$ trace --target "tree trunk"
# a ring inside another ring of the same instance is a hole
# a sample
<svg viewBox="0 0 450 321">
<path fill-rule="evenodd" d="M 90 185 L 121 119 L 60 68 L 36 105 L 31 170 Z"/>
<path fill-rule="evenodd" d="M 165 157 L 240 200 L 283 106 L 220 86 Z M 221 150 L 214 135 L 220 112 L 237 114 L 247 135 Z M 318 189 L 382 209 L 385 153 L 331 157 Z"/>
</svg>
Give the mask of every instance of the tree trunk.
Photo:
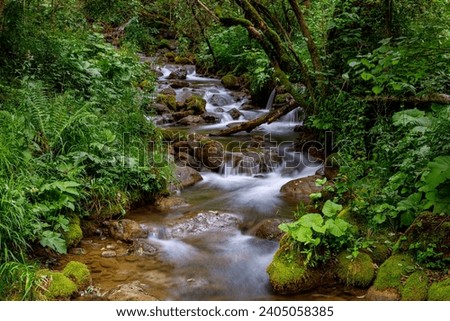
<svg viewBox="0 0 450 321">
<path fill-rule="evenodd" d="M 255 128 L 265 123 L 271 123 L 275 121 L 284 115 L 297 108 L 298 108 L 298 105 L 288 105 L 271 111 L 266 114 L 254 119 L 250 120 L 220 131 L 216 133 L 211 133 L 210 136 L 228 136 L 241 131 L 251 132 Z"/>
</svg>

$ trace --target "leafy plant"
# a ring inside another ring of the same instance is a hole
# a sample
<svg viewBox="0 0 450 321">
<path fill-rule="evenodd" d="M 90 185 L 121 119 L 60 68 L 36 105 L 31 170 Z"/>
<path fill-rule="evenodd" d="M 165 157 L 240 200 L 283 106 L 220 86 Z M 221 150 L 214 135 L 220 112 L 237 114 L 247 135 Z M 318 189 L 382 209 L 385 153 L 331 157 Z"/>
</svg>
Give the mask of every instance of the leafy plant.
<svg viewBox="0 0 450 321">
<path fill-rule="evenodd" d="M 324 262 L 328 260 L 332 254 L 337 252 L 348 244 L 349 240 L 353 237 L 350 230 L 350 224 L 336 215 L 342 210 L 342 206 L 329 200 L 325 202 L 322 210 L 322 214 L 313 213 L 309 213 L 302 216 L 296 221 L 292 223 L 284 223 L 279 226 L 280 230 L 286 232 L 292 240 L 298 247 L 300 252 L 305 256 L 304 260 L 304 264 L 308 266 L 315 266 L 320 262 Z"/>
</svg>

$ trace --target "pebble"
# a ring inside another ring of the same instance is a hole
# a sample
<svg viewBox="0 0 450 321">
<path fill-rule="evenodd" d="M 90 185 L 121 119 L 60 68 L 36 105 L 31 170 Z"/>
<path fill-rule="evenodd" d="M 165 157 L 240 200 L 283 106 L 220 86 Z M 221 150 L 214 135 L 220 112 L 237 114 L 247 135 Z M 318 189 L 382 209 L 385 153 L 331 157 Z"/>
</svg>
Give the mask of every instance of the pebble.
<svg viewBox="0 0 450 321">
<path fill-rule="evenodd" d="M 116 251 L 112 250 L 105 250 L 107 251 L 103 251 L 101 255 L 102 257 L 109 258 L 116 257 L 117 255 Z"/>
</svg>

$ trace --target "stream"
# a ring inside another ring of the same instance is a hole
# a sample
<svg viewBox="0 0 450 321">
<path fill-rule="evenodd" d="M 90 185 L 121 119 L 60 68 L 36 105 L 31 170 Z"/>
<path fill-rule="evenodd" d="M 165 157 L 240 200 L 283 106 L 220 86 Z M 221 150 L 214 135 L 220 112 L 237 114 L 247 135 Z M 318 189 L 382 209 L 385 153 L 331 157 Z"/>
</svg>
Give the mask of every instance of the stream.
<svg viewBox="0 0 450 321">
<path fill-rule="evenodd" d="M 174 192 L 183 202 L 169 209 L 160 209 L 153 205 L 131 211 L 126 218 L 132 219 L 150 231 L 148 239 L 139 240 L 140 255 L 130 252 L 129 245 L 124 243 L 99 236 L 87 238 L 82 241 L 83 255 L 68 254 L 67 260 L 74 259 L 85 262 L 91 268 L 94 285 L 106 292 L 124 284 L 136 283 L 154 298 L 162 300 L 356 300 L 361 293 L 354 290 L 340 288 L 336 285 L 295 296 L 280 296 L 271 292 L 266 269 L 278 247 L 278 241 L 256 237 L 255 228 L 263 221 L 271 219 L 280 221 L 290 219 L 297 203 L 286 200 L 280 193 L 281 186 L 294 179 L 313 175 L 322 165 L 293 150 L 294 137 L 293 130 L 299 124 L 295 111 L 270 125 L 263 125 L 249 133 L 237 134 L 231 137 L 214 137 L 226 148 L 228 157 L 219 172 L 201 171 L 202 180 L 193 186 Z M 192 126 L 174 126 L 156 118 L 151 119 L 169 130 L 205 134 L 224 128 L 232 123 L 254 118 L 268 111 L 271 104 L 259 110 L 247 110 L 243 108 L 248 102 L 248 98 L 244 95 L 225 89 L 217 79 L 204 77 L 197 74 L 194 66 L 187 68 L 186 86 L 175 90 L 178 101 L 188 90 L 200 95 L 207 101 L 206 110 L 217 119 L 217 123 Z M 250 162 L 233 160 L 233 153 L 254 138 L 266 141 L 265 146 L 277 153 L 281 160 L 262 171 L 260 165 Z M 159 91 L 169 88 L 172 82 L 168 77 L 176 66 L 160 66 Z M 112 257 L 104 257 L 105 250 L 113 250 L 117 254 Z M 238 117 L 232 117 L 230 111 L 239 111 Z"/>
</svg>

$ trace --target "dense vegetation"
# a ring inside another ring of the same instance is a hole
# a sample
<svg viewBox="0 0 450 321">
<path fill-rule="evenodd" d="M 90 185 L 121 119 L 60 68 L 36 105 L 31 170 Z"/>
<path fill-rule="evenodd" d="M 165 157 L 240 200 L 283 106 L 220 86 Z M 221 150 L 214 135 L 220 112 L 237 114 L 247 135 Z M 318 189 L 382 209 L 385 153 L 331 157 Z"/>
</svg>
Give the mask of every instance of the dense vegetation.
<svg viewBox="0 0 450 321">
<path fill-rule="evenodd" d="M 68 1 L 2 1 L 0 15 L 0 221 L 0 298 L 33 298 L 35 265 L 29 261 L 40 247 L 54 253 L 65 253 L 68 247 L 78 242 L 81 238 L 80 219 L 99 220 L 122 214 L 135 203 L 148 200 L 165 189 L 171 175 L 171 171 L 161 150 L 161 133 L 145 118 L 143 109 L 153 89 L 154 76 L 139 61 L 134 51 L 134 43 L 130 41 L 117 49 L 105 40 L 103 27 L 95 22 L 89 24 L 86 15 L 92 10 L 90 2 Z"/>
<path fill-rule="evenodd" d="M 292 95 L 305 112 L 305 131 L 298 139 L 301 146 L 308 138 L 323 142 L 327 132 L 334 132 L 333 148 L 322 148 L 326 163 L 340 168 L 339 175 L 317 183 L 326 186 L 321 194 L 313 195 L 314 203 L 309 207 L 299 206 L 295 222 L 280 227 L 288 234 L 284 240 L 296 254 L 305 256 L 305 265 L 314 266 L 332 260 L 344 249 L 353 258 L 380 241 L 396 251 L 399 233 L 405 232 L 423 212 L 428 211 L 437 218 L 450 215 L 450 62 L 449 1 L 359 0 L 282 1 L 242 0 L 101 1 L 97 0 L 45 1 L 24 1 L 2 0 L 0 4 L 0 183 L 1 194 L 0 209 L 0 284 L 9 284 L 8 279 L 20 280 L 17 289 L 0 288 L 0 298 L 15 289 L 19 298 L 30 298 L 33 266 L 27 259 L 36 244 L 63 253 L 67 247 L 69 227 L 76 217 L 87 218 L 105 213 L 104 209 L 123 210 L 140 199 L 164 189 L 171 173 L 160 156 L 160 132 L 146 120 L 142 111 L 153 88 L 152 77 L 134 55 L 137 50 L 151 55 L 155 49 L 168 46 L 167 38 L 177 38 L 177 55 L 195 57 L 197 65 L 205 71 L 222 75 L 232 73 L 242 78 L 256 100 L 264 101 L 276 85 Z M 422 267 L 446 271 L 450 259 L 441 244 L 416 239 L 407 250 Z M 105 35 L 119 48 L 105 41 Z"/>
</svg>

